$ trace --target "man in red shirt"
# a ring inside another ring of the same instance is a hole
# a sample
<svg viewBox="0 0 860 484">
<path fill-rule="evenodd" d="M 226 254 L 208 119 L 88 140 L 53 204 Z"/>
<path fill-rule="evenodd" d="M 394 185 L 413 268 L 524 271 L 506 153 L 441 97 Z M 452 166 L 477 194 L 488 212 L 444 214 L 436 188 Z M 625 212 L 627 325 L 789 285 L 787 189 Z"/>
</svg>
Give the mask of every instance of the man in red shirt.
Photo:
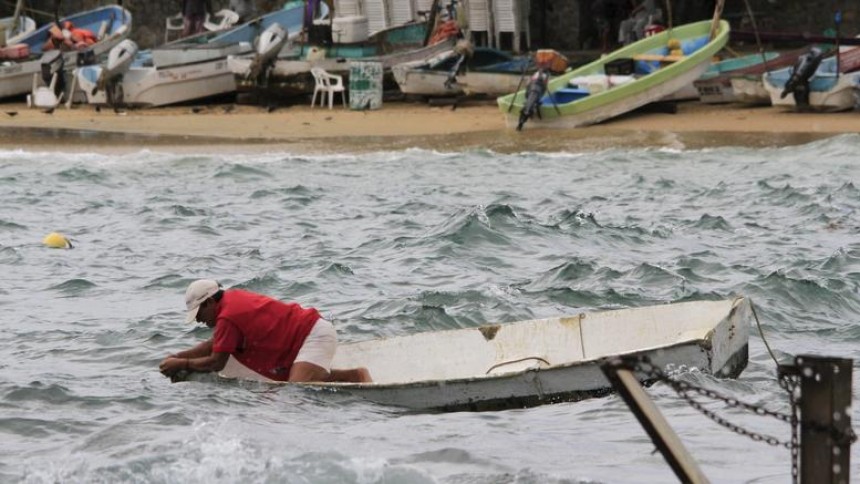
<svg viewBox="0 0 860 484">
<path fill-rule="evenodd" d="M 214 329 L 213 337 L 192 348 L 167 357 L 160 364 L 160 371 L 168 377 L 180 371 L 212 372 L 223 370 L 231 356 L 257 379 L 296 382 L 326 381 L 371 382 L 370 373 L 364 368 L 340 370 L 330 368 L 337 344 L 336 333 L 331 323 L 322 318 L 316 309 L 302 307 L 295 303 L 285 303 L 266 296 L 238 289 L 223 290 L 215 280 L 202 279 L 191 283 L 186 292 L 187 322 L 201 322 Z"/>
</svg>

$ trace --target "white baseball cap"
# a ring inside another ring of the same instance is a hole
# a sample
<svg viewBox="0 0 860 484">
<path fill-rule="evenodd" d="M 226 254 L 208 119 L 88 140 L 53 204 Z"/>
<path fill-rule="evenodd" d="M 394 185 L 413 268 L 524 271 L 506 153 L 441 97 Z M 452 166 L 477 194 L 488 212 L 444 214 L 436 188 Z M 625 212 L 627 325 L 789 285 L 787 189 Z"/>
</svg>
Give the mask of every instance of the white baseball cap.
<svg viewBox="0 0 860 484">
<path fill-rule="evenodd" d="M 188 286 L 185 296 L 186 309 L 187 309 L 186 323 L 191 323 L 195 322 L 197 313 L 200 305 L 209 298 L 216 294 L 221 288 L 217 281 L 209 279 L 201 279 L 193 282 Z"/>
</svg>

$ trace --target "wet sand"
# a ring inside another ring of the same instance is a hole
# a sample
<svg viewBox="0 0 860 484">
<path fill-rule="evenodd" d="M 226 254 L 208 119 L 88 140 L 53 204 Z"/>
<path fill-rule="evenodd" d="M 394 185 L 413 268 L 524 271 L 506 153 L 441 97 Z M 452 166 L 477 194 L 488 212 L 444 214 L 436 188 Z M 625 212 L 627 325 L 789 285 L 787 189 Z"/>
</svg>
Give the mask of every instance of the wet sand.
<svg viewBox="0 0 860 484">
<path fill-rule="evenodd" d="M 352 111 L 339 106 L 332 110 L 305 106 L 280 107 L 272 111 L 256 106 L 221 104 L 130 110 L 117 113 L 110 109 L 96 109 L 91 106 L 60 107 L 50 114 L 19 103 L 0 104 L 0 146 L 7 149 L 124 150 L 157 147 L 198 151 L 205 147 L 236 151 L 283 149 L 306 152 L 344 152 L 369 151 L 415 147 L 440 150 L 487 149 L 504 152 L 529 151 L 590 150 L 621 146 L 660 146 L 686 148 L 733 145 L 752 146 L 776 146 L 797 144 L 840 134 L 860 132 L 860 112 L 830 114 L 789 112 L 773 107 L 750 108 L 738 105 L 709 106 L 696 102 L 679 103 L 675 114 L 648 108 L 596 126 L 567 130 L 533 129 L 517 132 L 506 127 L 504 118 L 493 101 L 467 101 L 456 106 L 431 106 L 421 103 L 388 103 L 377 111 Z"/>
</svg>

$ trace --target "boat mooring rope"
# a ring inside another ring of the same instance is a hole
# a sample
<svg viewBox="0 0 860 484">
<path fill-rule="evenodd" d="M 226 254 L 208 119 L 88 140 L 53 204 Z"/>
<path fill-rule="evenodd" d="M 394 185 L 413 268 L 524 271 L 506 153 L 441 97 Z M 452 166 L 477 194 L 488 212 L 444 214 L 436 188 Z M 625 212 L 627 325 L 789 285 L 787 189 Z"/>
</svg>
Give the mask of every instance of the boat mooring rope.
<svg viewBox="0 0 860 484">
<path fill-rule="evenodd" d="M 769 354 L 773 360 L 776 366 L 779 367 L 779 363 L 774 354 L 767 340 L 766 339 L 765 334 L 761 325 L 754 306 L 752 299 L 750 299 L 750 307 L 752 311 L 755 320 L 762 339 Z"/>
<path fill-rule="evenodd" d="M 551 365 L 546 359 L 539 357 L 526 357 L 518 359 L 506 361 L 498 363 L 490 367 L 485 374 L 489 374 L 493 370 L 501 366 L 520 362 L 530 360 L 537 360 L 547 365 Z"/>
</svg>

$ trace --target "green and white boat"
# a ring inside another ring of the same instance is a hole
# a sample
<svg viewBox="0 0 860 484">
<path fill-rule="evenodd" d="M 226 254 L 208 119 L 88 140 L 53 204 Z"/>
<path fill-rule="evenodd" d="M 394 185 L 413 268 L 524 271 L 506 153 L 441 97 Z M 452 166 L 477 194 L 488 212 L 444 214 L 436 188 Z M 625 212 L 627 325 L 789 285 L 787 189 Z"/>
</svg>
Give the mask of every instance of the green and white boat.
<svg viewBox="0 0 860 484">
<path fill-rule="evenodd" d="M 529 125 L 536 127 L 568 128 L 594 124 L 610 119 L 671 95 L 680 89 L 690 85 L 704 73 L 711 64 L 713 56 L 727 44 L 730 28 L 726 21 L 720 21 L 712 30 L 713 21 L 707 20 L 677 27 L 646 38 L 615 51 L 593 62 L 551 80 Z M 498 104 L 510 127 L 517 127 L 522 109 L 526 106 L 528 88 L 498 99 Z"/>
</svg>

